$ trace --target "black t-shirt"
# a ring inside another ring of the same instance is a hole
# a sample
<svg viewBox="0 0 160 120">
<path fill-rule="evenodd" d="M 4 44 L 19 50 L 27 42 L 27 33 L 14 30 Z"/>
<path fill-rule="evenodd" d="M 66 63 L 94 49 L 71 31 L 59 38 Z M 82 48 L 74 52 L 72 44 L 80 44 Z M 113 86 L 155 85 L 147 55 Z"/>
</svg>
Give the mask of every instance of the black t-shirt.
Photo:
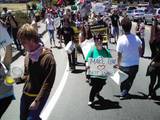
<svg viewBox="0 0 160 120">
<path fill-rule="evenodd" d="M 112 24 L 114 27 L 118 27 L 119 16 L 118 15 L 114 15 L 114 13 L 111 17 Z"/>
<path fill-rule="evenodd" d="M 65 45 L 67 45 L 68 42 L 74 39 L 74 32 L 73 28 L 69 27 L 62 27 L 61 32 L 62 36 L 63 34 L 64 40 Z"/>
</svg>

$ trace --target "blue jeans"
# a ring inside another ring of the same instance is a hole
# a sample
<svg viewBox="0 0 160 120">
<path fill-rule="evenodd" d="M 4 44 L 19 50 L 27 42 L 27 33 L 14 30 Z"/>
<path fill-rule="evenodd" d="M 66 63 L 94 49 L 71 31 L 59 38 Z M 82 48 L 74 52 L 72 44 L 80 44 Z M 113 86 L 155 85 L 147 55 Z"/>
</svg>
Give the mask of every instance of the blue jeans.
<svg viewBox="0 0 160 120">
<path fill-rule="evenodd" d="M 113 36 L 117 39 L 119 35 L 119 27 L 114 27 L 113 25 Z"/>
<path fill-rule="evenodd" d="M 35 110 L 29 110 L 29 108 L 31 104 L 35 99 L 35 97 L 31 97 L 24 94 L 23 94 L 21 98 L 20 109 L 20 120 L 41 120 L 41 118 L 39 116 L 48 98 L 48 97 L 43 98 L 42 102 L 41 100 L 40 103 L 37 109 Z"/>
<path fill-rule="evenodd" d="M 120 88 L 122 96 L 123 96 L 127 95 L 132 86 L 134 80 L 138 71 L 138 65 L 133 65 L 135 66 L 124 67 L 120 66 L 120 70 L 121 70 L 126 73 L 128 74 L 128 78 L 124 81 L 121 83 Z"/>
<path fill-rule="evenodd" d="M 54 30 L 48 30 L 50 39 L 50 43 L 52 46 L 52 39 L 54 43 L 55 42 L 54 35 Z"/>
</svg>

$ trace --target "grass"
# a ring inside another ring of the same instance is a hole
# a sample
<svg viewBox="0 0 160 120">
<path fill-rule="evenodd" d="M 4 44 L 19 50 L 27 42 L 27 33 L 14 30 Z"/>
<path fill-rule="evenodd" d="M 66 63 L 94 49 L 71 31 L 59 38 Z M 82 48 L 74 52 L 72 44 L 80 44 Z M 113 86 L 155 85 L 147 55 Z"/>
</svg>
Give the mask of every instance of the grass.
<svg viewBox="0 0 160 120">
<path fill-rule="evenodd" d="M 2 11 L 3 7 L 7 7 L 9 9 L 7 10 L 18 11 L 22 11 L 26 10 L 26 3 L 0 3 L 0 11 Z"/>
</svg>

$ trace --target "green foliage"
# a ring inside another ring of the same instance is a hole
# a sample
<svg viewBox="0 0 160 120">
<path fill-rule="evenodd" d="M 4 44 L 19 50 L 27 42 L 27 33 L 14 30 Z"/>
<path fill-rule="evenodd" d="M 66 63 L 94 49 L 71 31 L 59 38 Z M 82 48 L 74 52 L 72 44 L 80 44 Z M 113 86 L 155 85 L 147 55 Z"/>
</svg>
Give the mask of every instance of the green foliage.
<svg viewBox="0 0 160 120">
<path fill-rule="evenodd" d="M 59 0 L 52 0 L 52 4 L 55 5 L 57 5 L 57 1 Z"/>
<path fill-rule="evenodd" d="M 27 8 L 29 5 L 31 9 L 33 5 L 34 8 L 38 2 L 38 0 L 33 0 L 27 3 Z"/>
</svg>

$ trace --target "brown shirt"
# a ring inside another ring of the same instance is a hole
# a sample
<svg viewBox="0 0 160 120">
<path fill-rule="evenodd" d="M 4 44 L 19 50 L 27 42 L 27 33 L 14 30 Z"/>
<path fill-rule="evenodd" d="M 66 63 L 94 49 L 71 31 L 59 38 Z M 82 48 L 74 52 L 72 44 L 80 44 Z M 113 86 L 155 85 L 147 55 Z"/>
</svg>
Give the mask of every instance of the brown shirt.
<svg viewBox="0 0 160 120">
<path fill-rule="evenodd" d="M 41 101 L 45 96 L 49 96 L 51 89 L 55 80 L 56 70 L 56 63 L 53 55 L 51 50 L 47 48 L 46 47 L 40 56 L 38 61 L 37 62 L 33 62 L 27 57 L 26 56 L 25 63 L 25 71 L 24 75 L 26 80 L 25 81 L 24 90 L 23 88 L 23 93 L 27 95 L 32 97 L 36 97 L 35 101 Z"/>
</svg>

